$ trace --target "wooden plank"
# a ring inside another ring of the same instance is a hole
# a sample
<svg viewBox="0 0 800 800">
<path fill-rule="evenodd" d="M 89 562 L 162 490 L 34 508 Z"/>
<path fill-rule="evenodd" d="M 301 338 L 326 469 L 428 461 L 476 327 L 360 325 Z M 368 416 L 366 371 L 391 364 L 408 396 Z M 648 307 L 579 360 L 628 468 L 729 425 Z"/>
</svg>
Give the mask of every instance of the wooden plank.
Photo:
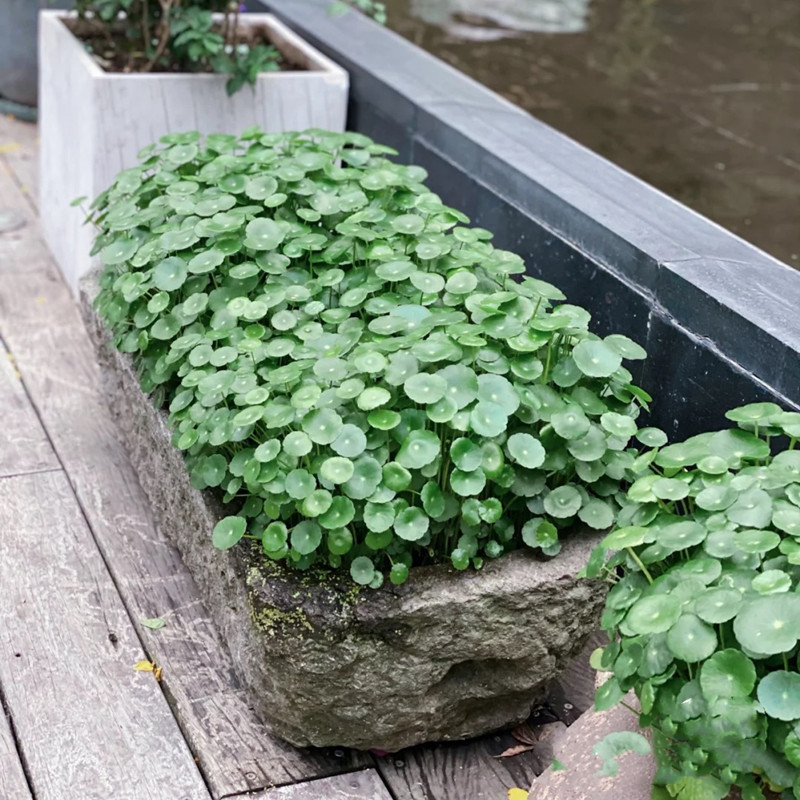
<svg viewBox="0 0 800 800">
<path fill-rule="evenodd" d="M 63 472 L 50 472 L 0 479 L 0 586 L 0 679 L 37 800 L 54 800 L 77 796 L 85 800 L 137 800 L 148 796 L 208 800 L 209 795 L 180 730 L 152 673 L 136 672 L 133 666 L 146 657 Z"/>
<path fill-rule="evenodd" d="M 567 725 L 571 725 L 586 711 L 592 707 L 594 700 L 596 674 L 589 662 L 591 654 L 596 648 L 605 646 L 608 642 L 607 635 L 602 631 L 597 631 L 589 636 L 582 650 L 570 663 L 559 678 L 549 687 L 546 702 L 560 720 Z"/>
<path fill-rule="evenodd" d="M 7 798 L 11 800 L 32 800 L 32 799 L 19 755 L 17 751 L 9 722 L 4 711 L 3 703 L 0 703 L 0 798 Z"/>
<path fill-rule="evenodd" d="M 246 800 L 393 800 L 377 772 L 373 768 L 327 778 L 270 789 L 259 793 L 246 795 Z M 237 797 L 245 800 L 244 794 Z M 229 796 L 229 800 L 234 800 L 234 796 Z"/>
<path fill-rule="evenodd" d="M 0 153 L 0 271 L 6 273 L 45 269 L 49 261 L 49 254 L 43 246 L 38 229 L 37 221 L 33 208 L 27 203 L 10 165 Z"/>
<path fill-rule="evenodd" d="M 148 503 L 121 446 L 99 388 L 99 377 L 87 335 L 67 288 L 52 270 L 14 275 L 0 275 L 0 333 L 15 351 L 19 370 L 66 470 L 133 619 L 164 617 L 168 623 L 162 630 L 140 632 L 148 651 L 163 668 L 163 684 L 214 797 L 334 774 L 373 763 L 368 756 L 350 751 L 298 750 L 276 739 L 249 706 L 247 697 L 230 669 L 230 659 L 200 601 L 199 593 L 175 549 L 153 523 Z"/>
<path fill-rule="evenodd" d="M 10 115 L 0 115 L 0 157 L 8 165 L 30 208 L 35 210 L 38 203 L 38 130 L 35 124 L 21 121 Z"/>
<path fill-rule="evenodd" d="M 0 416 L 2 420 L 0 427 L 0 477 L 52 469 L 60 469 L 60 465 L 22 385 L 21 378 L 11 355 L 0 340 Z"/>
<path fill-rule="evenodd" d="M 508 789 L 515 787 L 528 788 L 533 781 L 551 762 L 544 762 L 535 750 L 510 758 L 498 759 L 498 755 L 518 743 L 508 732 L 461 743 L 448 743 L 411 748 L 377 760 L 377 768 L 395 798 L 402 800 L 493 800 L 507 797 Z"/>
</svg>

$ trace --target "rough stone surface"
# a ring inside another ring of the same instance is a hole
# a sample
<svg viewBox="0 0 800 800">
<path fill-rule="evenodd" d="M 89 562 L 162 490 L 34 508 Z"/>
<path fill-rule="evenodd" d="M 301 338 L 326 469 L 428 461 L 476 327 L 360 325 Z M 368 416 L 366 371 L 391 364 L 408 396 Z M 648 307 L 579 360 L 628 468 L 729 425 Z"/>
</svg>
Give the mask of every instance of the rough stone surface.
<svg viewBox="0 0 800 800">
<path fill-rule="evenodd" d="M 601 713 L 590 709 L 554 743 L 554 756 L 565 768 L 561 770 L 546 769 L 534 782 L 529 793 L 529 800 L 649 800 L 657 763 L 652 755 L 641 755 L 630 751 L 618 758 L 619 770 L 615 777 L 597 775 L 602 763 L 592 750 L 607 734 L 624 731 L 641 732 L 637 716 L 621 704 Z M 639 708 L 635 695 L 631 692 L 624 700 L 631 708 Z"/>
<path fill-rule="evenodd" d="M 165 414 L 155 410 L 141 391 L 129 358 L 109 347 L 103 326 L 90 307 L 95 285 L 87 280 L 81 293 L 84 315 L 98 354 L 105 389 L 122 437 L 159 522 L 180 549 L 229 648 L 233 665 L 252 691 L 253 703 L 277 734 L 296 745 L 337 746 L 394 751 L 417 743 L 469 737 L 523 721 L 548 684 L 579 650 L 587 634 L 596 628 L 604 599 L 603 586 L 574 578 L 598 538 L 587 533 L 570 538 L 557 558 L 543 562 L 529 552 L 514 552 L 476 572 L 457 572 L 445 566 L 415 568 L 405 586 L 363 590 L 336 574 L 313 575 L 291 571 L 264 559 L 255 545 L 243 544 L 224 552 L 212 548 L 209 535 L 221 512 L 213 497 L 192 488 L 179 451 L 173 448 Z"/>
</svg>

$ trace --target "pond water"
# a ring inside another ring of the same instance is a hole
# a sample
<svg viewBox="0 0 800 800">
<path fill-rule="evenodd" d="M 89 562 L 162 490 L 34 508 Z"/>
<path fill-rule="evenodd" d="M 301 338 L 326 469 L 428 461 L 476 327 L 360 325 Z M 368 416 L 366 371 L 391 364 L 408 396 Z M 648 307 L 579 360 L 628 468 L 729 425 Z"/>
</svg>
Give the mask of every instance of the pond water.
<svg viewBox="0 0 800 800">
<path fill-rule="evenodd" d="M 573 138 L 792 266 L 800 268 L 800 4 L 796 0 L 386 0 L 390 27 Z"/>
</svg>

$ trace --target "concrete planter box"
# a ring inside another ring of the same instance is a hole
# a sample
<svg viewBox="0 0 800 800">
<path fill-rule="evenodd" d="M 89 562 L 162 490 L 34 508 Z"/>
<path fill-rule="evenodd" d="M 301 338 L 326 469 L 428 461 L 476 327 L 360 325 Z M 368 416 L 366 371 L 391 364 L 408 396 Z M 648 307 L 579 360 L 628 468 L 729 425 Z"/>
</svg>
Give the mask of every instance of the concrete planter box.
<svg viewBox="0 0 800 800">
<path fill-rule="evenodd" d="M 557 558 L 541 562 L 529 552 L 518 551 L 486 565 L 483 570 L 460 573 L 446 566 L 415 568 L 406 585 L 360 590 L 348 579 L 331 574 L 321 580 L 267 561 L 256 545 L 248 548 L 246 540 L 227 552 L 213 549 L 209 534 L 222 513 L 211 495 L 193 490 L 180 452 L 173 448 L 165 414 L 156 410 L 141 391 L 129 357 L 118 353 L 108 342 L 107 331 L 90 306 L 96 290 L 90 276 L 82 285 L 81 307 L 98 355 L 104 387 L 114 418 L 160 526 L 173 538 L 197 583 L 211 615 L 230 650 L 232 664 L 250 690 L 253 704 L 280 737 L 298 746 L 342 746 L 393 751 L 421 742 L 465 738 L 520 722 L 598 624 L 606 592 L 601 584 L 575 579 L 600 535 L 585 533 L 570 538 Z"/>
<path fill-rule="evenodd" d="M 255 124 L 270 132 L 316 127 L 337 131 L 344 130 L 348 91 L 348 74 L 269 14 L 243 15 L 241 24 L 263 27 L 274 44 L 304 70 L 262 74 L 253 91 L 246 87 L 230 98 L 225 91 L 225 75 L 156 73 L 128 74 L 104 72 L 64 23 L 67 13 L 47 11 L 40 14 L 40 210 L 43 235 L 69 286 L 77 293 L 78 279 L 89 270 L 93 231 L 83 224 L 84 212 L 69 205 L 77 196 L 93 198 L 108 187 L 120 170 L 137 165 L 136 153 L 166 133 L 198 130 L 204 133 L 238 133 Z"/>
</svg>

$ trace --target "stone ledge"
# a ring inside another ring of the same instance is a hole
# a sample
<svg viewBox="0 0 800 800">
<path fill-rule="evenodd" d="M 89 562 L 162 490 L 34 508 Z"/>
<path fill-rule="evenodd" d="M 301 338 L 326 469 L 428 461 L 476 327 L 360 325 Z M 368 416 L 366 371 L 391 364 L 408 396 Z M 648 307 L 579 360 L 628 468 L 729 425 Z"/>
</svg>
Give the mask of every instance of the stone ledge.
<svg viewBox="0 0 800 800">
<path fill-rule="evenodd" d="M 110 347 L 106 330 L 90 305 L 96 289 L 90 279 L 82 285 L 82 311 L 100 362 L 102 380 L 114 420 L 160 526 L 177 545 L 228 648 L 233 667 L 250 690 L 253 705 L 278 735 L 296 745 L 342 746 L 393 751 L 422 742 L 468 738 L 525 720 L 550 683 L 580 649 L 586 636 L 597 627 L 606 592 L 603 584 L 575 579 L 601 535 L 595 532 L 569 536 L 558 558 L 540 561 L 529 550 L 512 553 L 476 571 L 461 573 L 443 565 L 414 568 L 407 584 L 370 591 L 354 586 L 348 577 L 326 572 L 322 579 L 267 561 L 252 541 L 223 552 L 212 548 L 209 533 L 223 513 L 211 495 L 193 489 L 180 452 L 173 448 L 165 414 L 154 409 L 141 390 L 130 359 Z"/>
</svg>

